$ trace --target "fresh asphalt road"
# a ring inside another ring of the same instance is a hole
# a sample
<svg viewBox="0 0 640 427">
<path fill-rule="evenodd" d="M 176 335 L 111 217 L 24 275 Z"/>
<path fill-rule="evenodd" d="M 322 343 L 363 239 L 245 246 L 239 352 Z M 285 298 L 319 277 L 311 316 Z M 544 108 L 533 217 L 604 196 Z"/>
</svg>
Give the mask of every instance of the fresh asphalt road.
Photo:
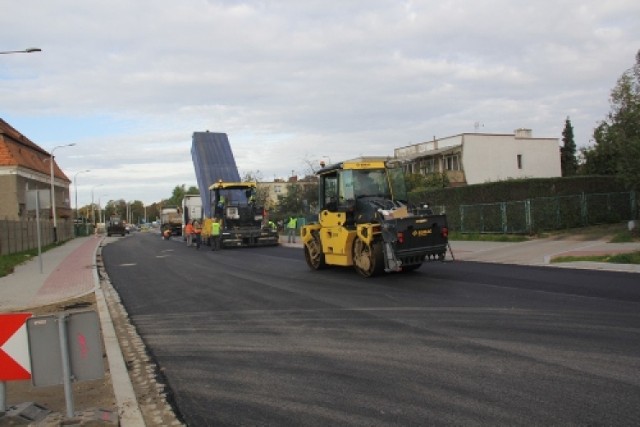
<svg viewBox="0 0 640 427">
<path fill-rule="evenodd" d="M 184 421 L 191 426 L 230 425 L 512 425 L 640 425 L 640 284 L 637 274 L 464 262 L 425 264 L 416 272 L 365 279 L 350 269 L 309 270 L 300 248 L 272 247 L 216 251 L 188 248 L 180 241 L 162 241 L 158 235 L 137 233 L 107 245 L 102 252 L 106 270 L 136 328 L 166 377 Z"/>
</svg>

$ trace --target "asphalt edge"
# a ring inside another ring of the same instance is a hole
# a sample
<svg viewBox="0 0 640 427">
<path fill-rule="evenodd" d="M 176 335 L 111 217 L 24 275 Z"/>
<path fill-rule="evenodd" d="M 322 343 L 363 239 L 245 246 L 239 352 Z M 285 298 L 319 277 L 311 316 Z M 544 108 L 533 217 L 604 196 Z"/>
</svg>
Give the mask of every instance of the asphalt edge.
<svg viewBox="0 0 640 427">
<path fill-rule="evenodd" d="M 96 248 L 93 264 L 93 272 L 95 287 L 96 304 L 98 311 L 102 330 L 104 343 L 114 392 L 117 404 L 120 426 L 125 427 L 129 426 L 136 427 L 146 426 L 124 359 L 123 355 L 102 287 L 105 286 L 110 286 L 107 281 L 102 282 L 99 277 L 97 264 L 96 260 L 102 249 L 103 239 Z"/>
</svg>

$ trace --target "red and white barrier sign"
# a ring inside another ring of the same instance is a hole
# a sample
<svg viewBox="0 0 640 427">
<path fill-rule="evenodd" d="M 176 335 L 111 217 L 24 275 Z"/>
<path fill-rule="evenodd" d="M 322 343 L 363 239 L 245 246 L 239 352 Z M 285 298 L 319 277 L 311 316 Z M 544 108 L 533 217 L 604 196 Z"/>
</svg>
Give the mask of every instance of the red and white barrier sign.
<svg viewBox="0 0 640 427">
<path fill-rule="evenodd" d="M 31 317 L 31 313 L 16 313 L 12 314 L 0 314 L 0 381 L 21 380 L 31 379 L 31 371 L 28 336 L 26 323 L 27 319 Z"/>
</svg>

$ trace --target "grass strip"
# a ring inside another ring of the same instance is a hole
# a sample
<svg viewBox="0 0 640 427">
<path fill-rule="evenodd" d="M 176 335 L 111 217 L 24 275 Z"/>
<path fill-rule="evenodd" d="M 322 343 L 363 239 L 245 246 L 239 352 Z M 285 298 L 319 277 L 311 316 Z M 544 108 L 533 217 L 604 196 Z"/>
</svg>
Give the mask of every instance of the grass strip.
<svg viewBox="0 0 640 427">
<path fill-rule="evenodd" d="M 637 252 L 624 253 L 612 255 L 592 256 L 562 256 L 551 259 L 551 263 L 573 262 L 582 261 L 612 263 L 623 264 L 640 264 L 640 251 L 635 251 Z"/>
<path fill-rule="evenodd" d="M 34 248 L 29 250 L 7 255 L 0 256 L 0 277 L 3 277 L 14 272 L 15 267 L 28 261 L 34 257 L 38 256 L 38 249 Z M 50 245 L 42 247 L 40 251 L 45 252 L 59 245 L 57 244 L 50 244 Z"/>
<path fill-rule="evenodd" d="M 451 231 L 449 234 L 449 240 L 456 241 L 454 240 L 463 241 L 481 241 L 504 242 L 521 242 L 531 240 L 524 235 L 506 234 L 464 233 L 456 231 Z"/>
</svg>

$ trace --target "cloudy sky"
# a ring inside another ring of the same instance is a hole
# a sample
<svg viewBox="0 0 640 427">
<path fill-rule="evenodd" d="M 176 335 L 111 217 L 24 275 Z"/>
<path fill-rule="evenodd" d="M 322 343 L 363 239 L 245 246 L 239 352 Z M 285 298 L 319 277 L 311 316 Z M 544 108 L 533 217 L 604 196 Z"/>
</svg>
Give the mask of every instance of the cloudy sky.
<svg viewBox="0 0 640 427">
<path fill-rule="evenodd" d="M 0 117 L 47 151 L 69 142 L 77 145 L 54 151 L 58 163 L 70 179 L 77 178 L 79 205 L 89 204 L 91 198 L 137 200 L 150 203 L 169 197 L 175 185 L 197 185 L 190 150 L 193 131 L 223 132 L 228 135 L 241 175 L 250 171 L 266 180 L 310 173 L 309 165 L 324 160 L 338 161 L 362 155 L 393 155 L 394 148 L 466 132 L 512 133 L 520 127 L 531 128 L 535 137 L 561 137 L 565 118 L 570 115 L 578 147 L 588 145 L 594 127 L 609 113 L 609 93 L 622 73 L 633 66 L 640 43 L 640 3 L 636 0 L 537 0 L 422 0 L 340 0 L 233 1 L 229 0 L 95 0 L 0 0 L 0 51 L 39 47 L 40 53 L 0 55 Z"/>
</svg>

